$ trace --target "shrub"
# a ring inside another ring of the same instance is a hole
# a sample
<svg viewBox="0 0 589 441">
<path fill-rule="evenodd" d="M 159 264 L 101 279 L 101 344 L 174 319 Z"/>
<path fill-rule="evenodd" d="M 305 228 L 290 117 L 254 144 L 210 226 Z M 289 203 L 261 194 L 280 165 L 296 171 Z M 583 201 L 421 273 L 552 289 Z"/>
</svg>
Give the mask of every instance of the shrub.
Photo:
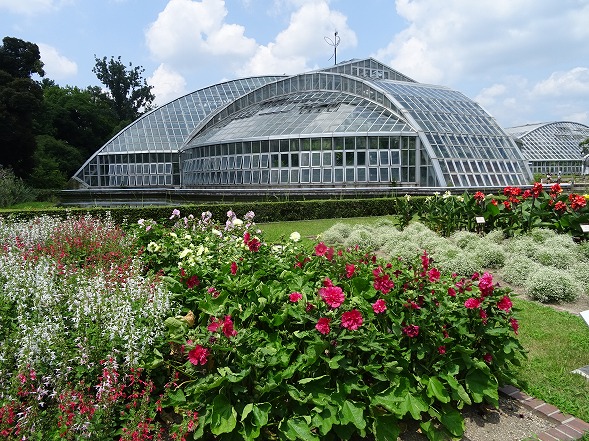
<svg viewBox="0 0 589 441">
<path fill-rule="evenodd" d="M 462 276 L 469 276 L 482 270 L 484 267 L 476 255 L 470 252 L 465 252 L 463 251 L 454 257 L 440 263 L 447 271 L 451 271 Z"/>
<path fill-rule="evenodd" d="M 478 241 L 481 237 L 479 235 L 473 232 L 465 231 L 456 231 L 449 237 L 455 244 L 461 248 L 466 248 L 474 242 Z"/>
<path fill-rule="evenodd" d="M 568 249 L 562 246 L 552 247 L 545 244 L 535 252 L 534 257 L 537 262 L 545 266 L 563 269 L 570 268 L 577 260 L 574 250 Z"/>
<path fill-rule="evenodd" d="M 485 235 L 485 239 L 489 240 L 495 243 L 500 244 L 504 242 L 505 240 L 505 236 L 502 230 L 500 229 L 494 229 Z"/>
<path fill-rule="evenodd" d="M 35 190 L 26 185 L 21 179 L 15 176 L 14 172 L 10 169 L 0 166 L 0 208 L 8 207 L 20 203 L 34 201 L 36 197 Z"/>
<path fill-rule="evenodd" d="M 320 237 L 325 243 L 333 245 L 339 244 L 342 245 L 349 236 L 352 231 L 352 227 L 350 225 L 342 223 L 337 223 L 327 230 L 321 233 Z"/>
<path fill-rule="evenodd" d="M 469 246 L 469 250 L 475 258 L 481 264 L 481 268 L 499 268 L 503 266 L 506 258 L 506 254 L 503 247 L 487 239 L 480 239 L 475 242 L 473 241 Z"/>
<path fill-rule="evenodd" d="M 558 269 L 549 267 L 545 267 L 542 271 L 538 271 L 530 275 L 526 282 L 526 289 L 531 298 L 544 303 L 557 303 L 568 302 L 576 300 L 581 293 L 582 289 L 578 281 L 576 280 L 568 273 Z"/>
<path fill-rule="evenodd" d="M 581 261 L 574 264 L 570 269 L 570 273 L 574 275 L 574 276 L 583 288 L 585 294 L 589 294 L 589 261 Z"/>
<path fill-rule="evenodd" d="M 542 270 L 543 266 L 528 257 L 521 255 L 513 254 L 508 256 L 503 266 L 499 271 L 499 276 L 506 282 L 518 286 L 525 286 L 527 280 L 530 275 Z"/>
<path fill-rule="evenodd" d="M 342 244 L 346 247 L 353 247 L 358 246 L 368 251 L 376 251 L 382 244 L 380 235 L 372 228 L 364 226 L 356 225 Z"/>
<path fill-rule="evenodd" d="M 530 231 L 529 235 L 533 240 L 539 243 L 543 243 L 547 240 L 556 236 L 558 234 L 552 230 L 551 230 L 544 228 L 534 228 Z"/>
<path fill-rule="evenodd" d="M 369 434 L 379 439 L 397 439 L 403 419 L 420 420 L 422 431 L 432 438 L 442 435 L 460 438 L 465 427 L 459 410 L 464 404 L 486 401 L 497 405 L 497 386 L 510 379 L 509 368 L 523 351 L 516 338 L 517 324 L 507 290 L 497 289 L 488 273 L 479 280 L 452 277 L 438 270 L 425 252 L 406 260 L 380 260 L 362 251 L 338 251 L 320 242 L 310 254 L 293 242 L 277 247 L 268 246 L 250 223 L 230 221 L 223 226 L 178 218 L 171 229 L 151 223 L 143 224 L 139 233 L 146 250 L 145 257 L 153 271 L 165 270 L 171 287 L 183 303 L 183 317 L 168 317 L 166 341 L 174 342 L 168 350 L 154 353 L 153 365 L 160 364 L 176 372 L 176 391 L 161 404 L 172 415 L 196 410 L 199 416 L 194 438 L 234 439 L 239 433 L 251 438 L 328 440 L 364 438 Z"/>
</svg>

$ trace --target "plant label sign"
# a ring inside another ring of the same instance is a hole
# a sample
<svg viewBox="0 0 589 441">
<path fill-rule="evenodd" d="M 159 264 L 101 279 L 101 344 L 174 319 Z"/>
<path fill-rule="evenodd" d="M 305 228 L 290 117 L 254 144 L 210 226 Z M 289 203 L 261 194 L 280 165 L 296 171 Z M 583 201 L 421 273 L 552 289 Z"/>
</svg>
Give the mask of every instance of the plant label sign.
<svg viewBox="0 0 589 441">
<path fill-rule="evenodd" d="M 580 226 L 582 231 L 584 232 L 582 233 L 586 233 L 589 232 L 589 224 L 582 224 Z"/>
<path fill-rule="evenodd" d="M 483 217 L 475 217 L 476 223 L 479 224 L 485 224 L 485 218 Z"/>
<path fill-rule="evenodd" d="M 588 326 L 589 326 L 589 310 L 585 310 L 585 311 L 580 312 L 581 317 L 584 319 Z"/>
</svg>

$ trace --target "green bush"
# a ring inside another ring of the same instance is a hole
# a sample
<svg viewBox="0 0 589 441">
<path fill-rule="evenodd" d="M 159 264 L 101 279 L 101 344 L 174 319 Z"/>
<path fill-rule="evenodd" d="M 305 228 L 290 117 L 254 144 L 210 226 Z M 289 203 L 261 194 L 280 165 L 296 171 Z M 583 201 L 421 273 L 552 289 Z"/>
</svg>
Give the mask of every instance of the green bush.
<svg viewBox="0 0 589 441">
<path fill-rule="evenodd" d="M 528 293 L 532 299 L 545 303 L 558 303 L 574 301 L 578 298 L 582 291 L 582 289 L 578 281 L 568 273 L 558 269 L 550 267 L 545 267 L 541 270 L 530 275 L 526 282 L 526 288 Z"/>
<path fill-rule="evenodd" d="M 465 231 L 457 231 L 451 235 L 450 238 L 455 244 L 461 248 L 466 248 L 474 242 L 476 242 L 480 239 L 479 235 L 473 232 Z"/>
<path fill-rule="evenodd" d="M 479 261 L 483 268 L 490 268 L 495 269 L 503 267 L 506 258 L 506 254 L 502 246 L 495 243 L 489 240 L 481 238 L 475 242 L 472 242 L 469 246 L 469 251 L 475 256 L 475 260 Z"/>
<path fill-rule="evenodd" d="M 507 258 L 503 266 L 499 271 L 500 277 L 507 283 L 517 286 L 525 286 L 527 280 L 530 275 L 539 272 L 543 270 L 543 266 L 528 257 L 524 255 L 511 254 Z"/>
<path fill-rule="evenodd" d="M 144 222 L 138 233 L 146 251 L 143 257 L 153 272 L 165 271 L 169 285 L 183 305 L 183 316 L 166 319 L 168 330 L 165 342 L 173 342 L 171 347 L 163 344 L 154 353 L 153 365 L 167 366 L 161 373 L 176 373 L 176 392 L 161 403 L 168 413 L 182 416 L 188 409 L 198 411 L 199 419 L 193 438 L 225 440 L 240 438 L 331 440 L 367 438 L 396 439 L 405 419 L 419 420 L 422 431 L 432 439 L 442 436 L 462 437 L 464 424 L 460 411 L 463 405 L 485 401 L 497 405 L 499 384 L 512 378 L 509 374 L 511 363 L 518 360 L 522 349 L 516 338 L 517 325 L 507 291 L 495 288 L 490 274 L 476 280 L 456 278 L 438 270 L 425 253 L 413 254 L 406 259 L 379 260 L 362 250 L 338 251 L 320 242 L 310 254 L 292 240 L 279 247 L 265 245 L 248 221 L 231 220 L 223 226 L 212 224 L 208 215 L 204 221 L 178 219 L 172 228 Z"/>
<path fill-rule="evenodd" d="M 35 201 L 36 196 L 35 190 L 26 185 L 20 178 L 16 177 L 12 170 L 0 166 L 0 207 L 5 208 L 19 203 Z"/>
</svg>

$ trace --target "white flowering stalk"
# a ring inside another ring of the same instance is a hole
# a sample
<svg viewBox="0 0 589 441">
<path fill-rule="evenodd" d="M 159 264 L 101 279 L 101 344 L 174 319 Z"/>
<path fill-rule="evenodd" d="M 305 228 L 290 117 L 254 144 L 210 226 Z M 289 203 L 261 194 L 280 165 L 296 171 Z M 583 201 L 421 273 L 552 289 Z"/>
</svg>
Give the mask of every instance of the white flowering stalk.
<svg viewBox="0 0 589 441">
<path fill-rule="evenodd" d="M 60 263 L 49 252 L 56 234 L 75 234 L 83 230 L 85 235 L 78 235 L 79 240 L 98 241 L 107 237 L 115 237 L 122 249 L 128 246 L 131 239 L 116 232 L 113 223 L 90 218 L 60 220 L 47 217 L 43 217 L 31 222 L 10 223 L 0 220 L 0 337 L 0 398 L 6 398 L 16 375 L 24 371 L 35 371 L 46 376 L 47 389 L 53 390 L 73 379 L 73 372 L 89 372 L 95 370 L 102 359 L 114 358 L 123 363 L 126 368 L 137 366 L 145 355 L 151 352 L 154 343 L 163 333 L 163 320 L 172 313 L 171 295 L 157 279 L 143 277 L 140 259 L 135 257 L 126 267 L 114 263 L 109 267 L 65 265 Z"/>
</svg>

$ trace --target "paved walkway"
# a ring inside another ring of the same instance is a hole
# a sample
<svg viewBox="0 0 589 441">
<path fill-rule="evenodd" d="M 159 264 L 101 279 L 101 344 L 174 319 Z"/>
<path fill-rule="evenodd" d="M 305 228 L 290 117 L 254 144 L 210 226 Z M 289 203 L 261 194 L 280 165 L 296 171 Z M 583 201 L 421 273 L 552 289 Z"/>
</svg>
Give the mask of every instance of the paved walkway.
<svg viewBox="0 0 589 441">
<path fill-rule="evenodd" d="M 564 414 L 556 407 L 528 395 L 511 385 L 507 385 L 499 389 L 502 393 L 515 399 L 525 407 L 533 411 L 539 415 L 556 424 L 557 426 L 536 435 L 539 440 L 544 441 L 569 441 L 581 439 L 585 433 L 589 433 L 589 423 L 583 421 L 570 415 Z"/>
</svg>

